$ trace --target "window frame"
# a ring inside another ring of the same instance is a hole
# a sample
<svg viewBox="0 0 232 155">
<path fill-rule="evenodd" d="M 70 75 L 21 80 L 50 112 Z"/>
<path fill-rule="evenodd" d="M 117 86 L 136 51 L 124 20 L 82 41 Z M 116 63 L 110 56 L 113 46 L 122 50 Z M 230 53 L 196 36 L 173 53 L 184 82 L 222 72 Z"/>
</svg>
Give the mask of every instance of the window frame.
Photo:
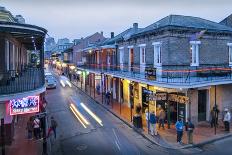
<svg viewBox="0 0 232 155">
<path fill-rule="evenodd" d="M 144 64 L 142 65 L 146 64 L 146 44 L 141 44 L 139 45 L 140 51 L 140 64 Z"/>
<path fill-rule="evenodd" d="M 229 64 L 229 66 L 232 67 L 232 43 L 227 43 L 228 49 L 228 54 L 229 58 L 228 56 L 229 60 L 228 58 Z"/>
<path fill-rule="evenodd" d="M 202 43 L 199 41 L 190 41 L 190 47 L 189 51 L 190 49 L 191 61 L 190 66 L 199 66 L 199 56 L 200 46 L 198 46 Z M 195 61 L 194 59 L 195 57 Z"/>
<path fill-rule="evenodd" d="M 154 49 L 153 48 L 154 57 L 154 61 L 153 59 L 154 63 L 154 67 L 157 67 L 162 66 L 162 43 L 160 42 L 154 42 L 151 44 L 155 47 L 153 47 Z"/>
</svg>

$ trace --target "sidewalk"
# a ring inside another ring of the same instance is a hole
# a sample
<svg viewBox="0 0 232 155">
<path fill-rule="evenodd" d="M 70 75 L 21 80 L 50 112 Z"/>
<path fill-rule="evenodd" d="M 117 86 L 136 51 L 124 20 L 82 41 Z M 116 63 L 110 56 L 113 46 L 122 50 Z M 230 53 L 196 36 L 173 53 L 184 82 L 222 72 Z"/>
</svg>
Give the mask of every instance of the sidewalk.
<svg viewBox="0 0 232 155">
<path fill-rule="evenodd" d="M 145 116 L 143 116 L 143 129 L 135 130 L 140 133 L 140 134 L 154 143 L 163 147 L 175 149 L 179 149 L 192 147 L 197 146 L 215 141 L 227 137 L 232 136 L 232 132 L 229 133 L 224 131 L 224 127 L 221 121 L 218 128 L 217 129 L 216 135 L 215 136 L 214 129 L 215 128 L 211 128 L 209 123 L 205 122 L 202 123 L 196 126 L 194 132 L 193 138 L 194 144 L 187 144 L 187 133 L 188 132 L 184 131 L 183 138 L 183 144 L 181 145 L 176 142 L 176 132 L 174 124 L 171 125 L 169 130 L 167 127 L 167 124 L 165 124 L 165 128 L 163 131 L 162 126 L 159 130 L 158 127 L 158 123 L 157 126 L 158 132 L 158 136 L 151 136 L 147 131 L 146 125 Z M 108 105 L 104 104 L 102 104 L 102 99 L 101 94 L 99 95 L 95 94 L 95 98 L 94 99 L 93 92 L 91 92 L 91 97 L 89 94 L 90 92 L 86 93 L 82 88 L 82 91 L 98 103 L 104 107 L 109 111 L 128 125 L 133 128 L 134 128 L 132 123 L 130 120 L 130 112 L 131 114 L 130 108 L 126 106 L 123 104 L 121 104 L 121 113 L 120 110 L 120 104 L 116 102 L 112 103 Z M 76 85 L 77 83 L 75 82 L 72 84 Z M 132 110 L 132 114 L 134 113 Z M 78 88 L 81 90 L 79 87 Z M 232 130 L 232 125 L 231 128 Z"/>
<path fill-rule="evenodd" d="M 14 139 L 11 145 L 10 146 L 6 146 L 6 155 L 16 155 L 14 154 L 21 155 L 41 155 L 42 153 L 42 140 L 28 140 L 27 138 L 27 134 L 26 125 L 28 120 L 31 115 L 28 114 L 26 115 L 19 116 L 18 122 L 16 123 L 15 128 L 15 132 Z"/>
</svg>

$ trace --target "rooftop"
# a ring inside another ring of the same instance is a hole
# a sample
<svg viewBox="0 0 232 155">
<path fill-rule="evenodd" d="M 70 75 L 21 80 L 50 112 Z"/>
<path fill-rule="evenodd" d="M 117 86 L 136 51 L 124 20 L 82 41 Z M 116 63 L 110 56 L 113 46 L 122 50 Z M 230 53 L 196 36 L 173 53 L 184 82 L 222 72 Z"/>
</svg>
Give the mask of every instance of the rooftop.
<svg viewBox="0 0 232 155">
<path fill-rule="evenodd" d="M 232 28 L 229 27 L 215 22 L 197 17 L 188 16 L 178 15 L 169 15 L 154 23 L 146 27 L 137 33 L 137 34 L 146 33 L 152 31 L 154 31 L 160 28 L 163 28 L 168 26 L 179 27 L 187 28 L 202 29 L 207 29 L 207 31 L 219 31 L 228 32 L 232 32 Z"/>
</svg>

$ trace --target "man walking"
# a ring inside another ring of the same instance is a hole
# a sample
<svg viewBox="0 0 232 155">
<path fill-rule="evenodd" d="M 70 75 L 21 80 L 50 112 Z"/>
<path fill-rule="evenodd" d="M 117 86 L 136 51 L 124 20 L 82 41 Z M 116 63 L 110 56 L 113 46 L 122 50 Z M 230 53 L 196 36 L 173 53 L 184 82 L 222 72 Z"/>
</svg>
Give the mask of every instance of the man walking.
<svg viewBox="0 0 232 155">
<path fill-rule="evenodd" d="M 164 128 L 164 123 L 166 115 L 164 110 L 162 109 L 161 108 L 159 115 L 159 130 L 161 125 L 162 125 L 163 130 Z"/>
<path fill-rule="evenodd" d="M 156 124 L 156 117 L 154 112 L 153 110 L 150 114 L 149 118 L 150 116 L 149 120 L 150 122 L 150 126 L 151 134 L 153 137 L 154 134 L 157 135 Z"/>
<path fill-rule="evenodd" d="M 188 140 L 188 144 L 193 144 L 193 131 L 195 127 L 193 123 L 191 122 L 190 118 L 188 118 L 188 122 L 186 124 L 186 128 Z"/>
<path fill-rule="evenodd" d="M 56 138 L 56 133 L 57 123 L 52 115 L 51 120 L 51 125 L 48 131 L 48 135 L 47 136 L 48 138 L 51 132 L 52 131 L 53 131 L 55 140 Z"/>
<path fill-rule="evenodd" d="M 177 133 L 177 142 L 180 144 L 182 144 L 183 128 L 183 125 L 184 127 L 183 122 L 181 118 L 179 119 L 178 120 L 175 125 Z"/>
<path fill-rule="evenodd" d="M 226 107 L 225 109 L 225 113 L 223 121 L 224 121 L 225 131 L 230 131 L 230 124 L 231 116 L 229 111 Z"/>
</svg>

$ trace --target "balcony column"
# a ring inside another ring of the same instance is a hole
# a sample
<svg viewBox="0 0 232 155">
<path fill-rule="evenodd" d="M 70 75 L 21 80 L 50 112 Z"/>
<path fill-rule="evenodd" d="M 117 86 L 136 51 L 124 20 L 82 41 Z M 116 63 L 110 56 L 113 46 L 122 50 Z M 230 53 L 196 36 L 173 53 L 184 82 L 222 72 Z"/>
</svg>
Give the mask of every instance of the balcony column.
<svg viewBox="0 0 232 155">
<path fill-rule="evenodd" d="M 95 98 L 95 88 L 96 90 L 95 81 L 95 74 L 93 74 L 94 87 L 94 100 Z"/>
<path fill-rule="evenodd" d="M 92 86 L 91 88 L 92 84 L 91 80 L 92 78 L 92 73 L 89 73 L 88 79 L 89 83 L 88 81 L 90 90 L 90 95 L 91 97 L 91 92 Z"/>
</svg>

